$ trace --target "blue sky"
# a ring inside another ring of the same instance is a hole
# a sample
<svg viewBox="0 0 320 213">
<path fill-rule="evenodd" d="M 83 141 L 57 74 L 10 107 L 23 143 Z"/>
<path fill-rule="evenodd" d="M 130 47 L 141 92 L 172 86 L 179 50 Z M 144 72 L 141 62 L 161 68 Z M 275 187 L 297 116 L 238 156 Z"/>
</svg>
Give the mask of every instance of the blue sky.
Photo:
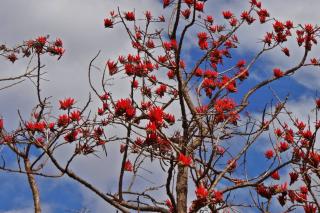
<svg viewBox="0 0 320 213">
<path fill-rule="evenodd" d="M 40 1 L 2 0 L 0 11 L 0 43 L 12 45 L 37 36 L 49 34 L 52 39 L 59 37 L 63 39 L 66 52 L 63 58 L 59 61 L 49 58 L 45 61 L 49 82 L 44 84 L 45 95 L 54 95 L 52 102 L 57 105 L 58 100 L 65 97 L 74 97 L 79 100 L 79 104 L 84 103 L 88 94 L 87 69 L 89 61 L 98 51 L 102 50 L 101 57 L 97 59 L 97 64 L 103 64 L 107 58 L 115 58 L 120 54 L 127 53 L 130 49 L 130 43 L 120 30 L 106 31 L 103 26 L 103 20 L 110 9 L 119 6 L 124 10 L 136 7 L 139 12 L 148 9 L 152 11 L 159 11 L 160 3 L 155 3 L 150 0 L 133 0 L 129 1 L 101 0 L 74 0 L 66 1 L 60 0 L 54 1 L 46 0 Z M 38 178 L 40 185 L 40 191 L 44 206 L 45 212 L 51 213 L 60 212 L 68 212 L 68 210 L 78 210 L 85 206 L 93 212 L 112 211 L 104 203 L 82 187 L 67 178 L 53 179 Z M 307 68 L 294 77 L 287 77 L 270 85 L 277 93 L 282 98 L 290 94 L 290 107 L 302 117 L 306 117 L 304 108 L 309 108 L 301 103 L 312 105 L 316 91 L 320 89 L 319 71 Z M 25 176 L 0 172 L 0 213 L 32 212 L 32 200 Z M 28 116 L 36 100 L 33 95 L 34 89 L 29 81 L 0 93 L 0 113 L 6 121 L 9 128 L 15 128 L 18 122 L 17 109 L 21 110 L 24 116 Z M 270 9 L 271 15 L 283 20 L 291 19 L 296 23 L 316 23 L 320 18 L 318 10 L 320 4 L 319 0 L 309 0 L 307 4 L 299 0 L 286 1 L 282 0 L 270 0 L 262 3 L 266 8 Z M 100 159 L 92 157 L 79 162 L 74 165 L 74 169 L 85 175 L 89 180 L 108 190 L 112 189 L 114 182 L 111 181 L 116 170 L 110 162 L 104 160 L 105 166 L 96 166 Z M 273 67 L 289 68 L 301 55 L 301 50 L 289 58 L 278 55 L 282 52 L 278 49 L 272 54 L 265 56 L 253 67 L 254 73 L 250 75 L 249 83 L 243 86 L 243 90 L 261 80 L 261 76 L 271 76 Z M 235 59 L 251 56 L 259 50 L 259 44 L 255 41 L 263 35 L 267 28 L 254 25 L 244 28 L 239 35 L 241 47 L 235 51 Z M 247 8 L 246 1 L 231 0 L 227 1 L 220 0 L 212 1 L 207 1 L 209 11 L 217 12 L 221 9 L 230 9 L 239 15 L 240 8 Z M 252 96 L 249 111 L 260 113 L 263 106 L 273 98 L 269 88 L 264 88 Z M 27 61 L 19 61 L 13 65 L 1 60 L 0 69 L 3 75 L 10 75 L 18 70 L 23 71 Z M 118 86 L 114 95 L 123 96 L 126 89 Z M 296 45 L 293 41 L 290 45 L 293 51 L 297 49 Z M 319 55 L 319 48 L 310 55 Z M 115 155 L 114 160 L 120 160 Z M 192 54 L 191 50 L 188 54 Z"/>
</svg>

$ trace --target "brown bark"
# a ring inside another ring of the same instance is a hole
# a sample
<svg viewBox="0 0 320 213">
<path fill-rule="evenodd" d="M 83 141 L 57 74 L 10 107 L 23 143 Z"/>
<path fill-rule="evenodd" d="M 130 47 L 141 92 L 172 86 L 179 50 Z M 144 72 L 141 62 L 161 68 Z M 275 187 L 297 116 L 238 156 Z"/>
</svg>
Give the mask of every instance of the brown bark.
<svg viewBox="0 0 320 213">
<path fill-rule="evenodd" d="M 37 213 L 41 213 L 40 196 L 39 190 L 33 174 L 32 173 L 31 167 L 29 159 L 25 158 L 24 160 L 25 168 L 28 179 L 29 184 L 31 189 L 34 203 L 34 212 Z"/>
<path fill-rule="evenodd" d="M 188 167 L 180 165 L 178 165 L 177 183 L 176 187 L 177 199 L 177 213 L 186 213 L 187 211 L 187 202 L 188 184 Z"/>
</svg>

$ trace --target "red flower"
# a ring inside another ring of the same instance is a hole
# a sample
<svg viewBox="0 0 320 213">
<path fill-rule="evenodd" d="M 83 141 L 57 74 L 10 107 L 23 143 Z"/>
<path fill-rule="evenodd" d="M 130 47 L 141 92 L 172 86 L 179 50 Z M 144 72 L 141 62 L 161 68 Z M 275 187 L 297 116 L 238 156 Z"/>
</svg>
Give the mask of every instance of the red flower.
<svg viewBox="0 0 320 213">
<path fill-rule="evenodd" d="M 227 19 L 229 19 L 233 17 L 233 13 L 230 11 L 223 11 L 222 13 L 224 18 Z"/>
<path fill-rule="evenodd" d="M 98 115 L 101 116 L 104 114 L 105 110 L 104 108 L 98 108 Z"/>
<path fill-rule="evenodd" d="M 234 27 L 238 24 L 238 20 L 235 18 L 231 18 L 229 22 L 229 24 L 233 27 Z"/>
<path fill-rule="evenodd" d="M 220 83 L 219 84 L 220 89 L 221 87 L 225 87 L 229 92 L 237 92 L 237 89 L 235 80 L 231 80 L 228 76 L 223 76 Z"/>
<path fill-rule="evenodd" d="M 291 185 L 295 182 L 296 182 L 299 176 L 299 174 L 295 172 L 291 172 L 289 173 L 290 179 L 290 185 Z"/>
<path fill-rule="evenodd" d="M 100 96 L 101 101 L 102 100 L 108 100 L 110 96 L 109 93 L 106 93 Z"/>
<path fill-rule="evenodd" d="M 288 143 L 286 142 L 280 142 L 280 144 L 278 146 L 279 151 L 282 152 L 286 151 L 289 147 Z"/>
<path fill-rule="evenodd" d="M 277 78 L 279 78 L 284 76 L 284 73 L 278 68 L 274 68 L 276 69 L 273 69 L 274 76 Z"/>
<path fill-rule="evenodd" d="M 300 188 L 300 192 L 303 194 L 308 194 L 308 188 L 305 186 L 301 186 Z"/>
<path fill-rule="evenodd" d="M 111 19 L 107 18 L 105 19 L 104 20 L 104 24 L 105 28 L 112 28 L 113 26 L 113 21 Z"/>
<path fill-rule="evenodd" d="M 199 40 L 198 44 L 201 50 L 205 50 L 208 49 L 208 42 L 205 40 Z"/>
<path fill-rule="evenodd" d="M 50 50 L 48 47 L 48 51 L 53 55 L 58 55 L 62 56 L 65 51 L 66 50 L 61 47 L 53 46 L 55 47 L 50 47 Z"/>
<path fill-rule="evenodd" d="M 167 8 L 165 7 L 169 6 L 170 2 L 170 0 L 163 0 L 163 8 Z"/>
<path fill-rule="evenodd" d="M 247 62 L 243 59 L 242 59 L 238 61 L 236 65 L 238 68 L 244 67 L 246 63 Z"/>
<path fill-rule="evenodd" d="M 198 2 L 200 1 L 196 2 L 195 7 L 196 10 L 199 11 L 203 12 L 204 7 L 204 3 L 202 2 Z"/>
<path fill-rule="evenodd" d="M 313 151 L 309 153 L 309 158 L 310 164 L 314 166 L 314 167 L 318 167 L 318 166 L 320 162 L 320 153 L 318 153 Z"/>
<path fill-rule="evenodd" d="M 132 172 L 133 170 L 133 166 L 130 160 L 127 160 L 124 165 L 124 171 L 127 171 Z"/>
<path fill-rule="evenodd" d="M 109 70 L 109 74 L 112 75 L 116 73 L 118 69 L 117 68 L 117 63 L 113 62 L 115 61 L 108 60 L 107 63 L 108 68 Z"/>
<path fill-rule="evenodd" d="M 212 24 L 214 20 L 212 16 L 208 15 L 206 18 L 206 21 L 210 23 L 211 24 Z"/>
<path fill-rule="evenodd" d="M 145 102 L 141 102 L 141 106 L 142 110 L 146 110 L 147 109 L 151 106 L 151 102 L 149 101 Z"/>
<path fill-rule="evenodd" d="M 48 39 L 44 36 L 39 36 L 36 40 L 37 43 L 43 46 L 44 46 L 47 40 Z"/>
<path fill-rule="evenodd" d="M 183 18 L 188 19 L 191 13 L 191 10 L 190 9 L 186 9 L 182 11 L 181 10 L 181 14 L 185 17 Z"/>
<path fill-rule="evenodd" d="M 218 77 L 218 73 L 215 71 L 209 70 L 207 70 L 204 72 L 204 76 L 207 78 L 216 79 Z"/>
<path fill-rule="evenodd" d="M 36 146 L 41 147 L 44 143 L 44 138 L 40 137 L 36 138 L 34 142 Z"/>
<path fill-rule="evenodd" d="M 157 106 L 158 107 L 153 107 L 149 110 L 148 115 L 150 121 L 155 123 L 158 126 L 162 124 L 163 122 L 164 113 L 162 108 Z"/>
<path fill-rule="evenodd" d="M 233 110 L 236 106 L 236 103 L 230 98 L 221 98 L 223 99 L 218 99 L 215 104 L 214 107 L 217 112 L 221 113 L 227 111 Z"/>
<path fill-rule="evenodd" d="M 306 139 L 311 140 L 313 137 L 313 133 L 309 130 L 304 131 L 302 132 L 302 136 Z"/>
<path fill-rule="evenodd" d="M 241 15 L 241 19 L 245 20 L 249 25 L 253 23 L 255 20 L 256 19 L 251 16 L 250 15 L 248 11 L 243 11 Z"/>
<path fill-rule="evenodd" d="M 223 193 L 220 191 L 213 191 L 213 193 L 212 193 L 214 198 L 214 202 L 217 203 L 219 203 L 223 201 Z"/>
<path fill-rule="evenodd" d="M 135 15 L 133 11 L 131 12 L 127 12 L 123 13 L 125 14 L 125 19 L 129 21 L 134 21 L 135 19 Z"/>
<path fill-rule="evenodd" d="M 192 5 L 194 0 L 184 0 L 184 1 L 188 6 Z"/>
<path fill-rule="evenodd" d="M 172 202 L 171 203 L 170 199 L 167 199 L 165 203 L 166 203 L 166 205 L 170 210 L 170 212 L 173 212 L 174 208 Z"/>
<path fill-rule="evenodd" d="M 304 27 L 306 32 L 309 34 L 312 34 L 314 30 L 312 25 L 310 24 L 306 24 Z"/>
<path fill-rule="evenodd" d="M 293 28 L 293 22 L 289 20 L 287 21 L 286 21 L 285 25 L 287 29 L 289 29 Z"/>
<path fill-rule="evenodd" d="M 197 187 L 195 192 L 198 199 L 205 198 L 208 196 L 208 191 L 202 184 L 198 187 Z"/>
<path fill-rule="evenodd" d="M 158 87 L 160 88 L 157 88 L 155 92 L 157 92 L 155 93 L 161 97 L 165 95 L 164 94 L 167 90 L 167 86 L 163 84 L 162 84 Z"/>
<path fill-rule="evenodd" d="M 290 55 L 289 49 L 287 48 L 282 48 L 282 52 L 287 56 L 289 57 Z"/>
<path fill-rule="evenodd" d="M 307 203 L 303 206 L 305 213 L 316 213 L 317 211 L 317 207 L 314 205 L 310 203 Z"/>
<path fill-rule="evenodd" d="M 155 44 L 154 44 L 153 40 L 149 39 L 148 40 L 146 43 L 146 47 L 151 49 L 154 48 L 155 48 Z"/>
<path fill-rule="evenodd" d="M 74 130 L 72 131 L 66 135 L 65 135 L 64 139 L 68 142 L 70 143 L 76 140 L 77 140 L 78 131 L 76 130 Z"/>
<path fill-rule="evenodd" d="M 164 117 L 164 120 L 168 122 L 170 124 L 174 124 L 175 123 L 175 119 L 174 115 L 170 114 L 164 114 L 163 119 Z"/>
<path fill-rule="evenodd" d="M 256 189 L 258 194 L 261 195 L 261 196 L 266 198 L 269 199 L 271 198 L 271 194 L 270 189 L 266 187 L 262 184 L 261 184 L 259 185 L 258 185 Z"/>
<path fill-rule="evenodd" d="M 65 100 L 61 100 L 59 101 L 60 105 L 60 109 L 65 110 L 70 109 L 75 102 L 73 98 L 66 98 Z"/>
<path fill-rule="evenodd" d="M 158 17 L 159 21 L 161 22 L 165 22 L 165 19 L 163 15 L 162 15 Z"/>
<path fill-rule="evenodd" d="M 79 121 L 81 117 L 81 112 L 79 110 L 71 112 L 70 117 L 71 120 L 74 121 Z"/>
<path fill-rule="evenodd" d="M 30 122 L 27 122 L 25 125 L 26 129 L 29 131 L 35 131 L 35 127 L 34 123 Z"/>
<path fill-rule="evenodd" d="M 273 158 L 274 154 L 274 152 L 270 149 L 265 152 L 265 156 L 268 160 L 269 159 Z"/>
<path fill-rule="evenodd" d="M 197 34 L 199 40 L 204 40 L 208 39 L 208 36 L 206 32 L 201 32 Z"/>
<path fill-rule="evenodd" d="M 203 73 L 202 69 L 199 68 L 195 70 L 194 75 L 198 77 L 200 77 L 204 74 Z"/>
<path fill-rule="evenodd" d="M 115 106 L 115 113 L 118 117 L 119 116 L 123 115 L 126 111 L 128 109 L 132 107 L 132 104 L 130 99 L 122 99 L 118 100 Z"/>
<path fill-rule="evenodd" d="M 7 56 L 7 59 L 11 61 L 13 63 L 17 60 L 17 56 L 13 53 L 11 53 L 11 54 Z"/>
<path fill-rule="evenodd" d="M 57 122 L 58 126 L 60 127 L 68 125 L 70 118 L 69 119 L 68 115 L 64 114 L 62 115 L 60 115 Z"/>
<path fill-rule="evenodd" d="M 154 132 L 157 130 L 157 127 L 155 123 L 153 122 L 149 122 L 146 127 L 146 131 L 149 133 Z"/>
<path fill-rule="evenodd" d="M 34 124 L 34 130 L 39 132 L 43 132 L 46 127 L 46 123 L 44 122 L 38 122 Z"/>
<path fill-rule="evenodd" d="M 231 172 L 235 169 L 236 169 L 237 165 L 237 161 L 233 160 L 235 159 L 231 159 L 227 161 L 228 167 L 229 167 L 228 171 Z"/>
<path fill-rule="evenodd" d="M 319 63 L 319 61 L 315 58 L 311 58 L 313 59 L 310 59 L 311 64 L 316 65 L 320 64 Z"/>
<path fill-rule="evenodd" d="M 169 70 L 167 73 L 168 78 L 170 79 L 174 79 L 175 75 L 174 71 L 173 70 Z"/>
<path fill-rule="evenodd" d="M 218 155 L 222 155 L 226 152 L 225 151 L 224 147 L 220 146 L 216 146 L 216 152 Z"/>
<path fill-rule="evenodd" d="M 56 123 L 52 122 L 48 124 L 47 128 L 49 128 L 52 132 L 54 130 L 55 124 Z"/>
<path fill-rule="evenodd" d="M 179 152 L 178 160 L 181 165 L 186 166 L 191 166 L 192 162 L 192 160 L 191 156 L 185 156 L 184 154 L 180 153 Z"/>
<path fill-rule="evenodd" d="M 273 23 L 273 27 L 276 33 L 278 33 L 282 32 L 285 28 L 284 24 L 281 22 L 276 20 L 274 24 Z"/>
<path fill-rule="evenodd" d="M 120 147 L 120 153 L 123 153 L 125 151 L 126 147 L 126 145 L 125 144 L 121 144 Z"/>
<path fill-rule="evenodd" d="M 316 104 L 317 109 L 320 109 L 320 98 L 319 98 L 317 99 L 316 99 L 315 103 L 316 101 Z"/>
<path fill-rule="evenodd" d="M 58 47 L 62 47 L 63 46 L 63 42 L 62 41 L 60 38 L 57 38 L 54 44 L 54 45 Z"/>
<path fill-rule="evenodd" d="M 273 178 L 275 180 L 280 180 L 280 176 L 278 170 L 276 171 L 271 174 L 271 178 Z"/>
<path fill-rule="evenodd" d="M 249 74 L 248 70 L 244 68 L 240 68 L 239 73 L 238 71 L 237 75 L 240 81 L 242 81 L 248 78 Z"/>
<path fill-rule="evenodd" d="M 3 119 L 0 119 L 0 130 L 3 129 L 4 125 Z"/>
<path fill-rule="evenodd" d="M 130 120 L 131 119 L 135 116 L 136 111 L 135 108 L 131 107 L 129 108 L 127 108 L 126 111 L 126 118 Z"/>
<path fill-rule="evenodd" d="M 150 21 L 152 19 L 152 15 L 150 11 L 146 11 L 145 14 L 147 21 Z"/>
<path fill-rule="evenodd" d="M 132 87 L 134 88 L 138 88 L 139 84 L 137 80 L 133 80 L 135 81 L 132 81 Z"/>
</svg>

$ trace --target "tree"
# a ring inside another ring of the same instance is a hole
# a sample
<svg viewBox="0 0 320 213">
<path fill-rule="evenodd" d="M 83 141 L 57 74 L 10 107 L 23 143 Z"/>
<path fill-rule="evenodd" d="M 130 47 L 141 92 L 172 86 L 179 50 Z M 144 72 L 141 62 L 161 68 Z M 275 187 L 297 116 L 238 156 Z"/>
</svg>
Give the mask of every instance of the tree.
<svg viewBox="0 0 320 213">
<path fill-rule="evenodd" d="M 294 25 L 291 20 L 283 21 L 271 17 L 258 1 L 252 0 L 248 3 L 248 9 L 237 15 L 230 11 L 222 11 L 214 17 L 205 11 L 210 2 L 191 0 L 163 0 L 164 15 L 156 17 L 150 10 L 141 15 L 133 11 L 123 11 L 119 8 L 104 19 L 104 27 L 108 30 L 122 25 L 132 43 L 133 53 L 107 60 L 101 76 L 93 75 L 93 69 L 100 69 L 94 64 L 100 52 L 89 63 L 88 78 L 93 94 L 84 106 L 79 106 L 72 97 L 60 100 L 60 111 L 56 114 L 49 97 L 42 97 L 43 65 L 41 60 L 49 55 L 60 58 L 64 52 L 62 39 L 51 40 L 43 36 L 29 40 L 13 48 L 1 46 L 1 55 L 13 63 L 20 57 L 31 58 L 25 74 L 0 80 L 9 83 L 4 89 L 15 85 L 24 79 L 31 79 L 35 86 L 37 102 L 30 118 L 26 119 L 19 113 L 20 125 L 14 130 L 8 131 L 5 120 L 0 120 L 1 142 L 6 154 L 15 157 L 16 165 L 10 168 L 4 155 L 1 170 L 26 174 L 32 192 L 35 212 L 41 212 L 40 194 L 35 177 L 40 176 L 49 178 L 67 176 L 94 193 L 98 197 L 122 212 L 196 212 L 204 208 L 216 212 L 252 209 L 263 212 L 270 212 L 274 206 L 284 211 L 320 212 L 319 190 L 320 173 L 319 169 L 320 157 L 319 147 L 316 137 L 320 124 L 317 114 L 320 107 L 320 100 L 316 99 L 311 119 L 306 123 L 293 115 L 286 106 L 287 98 L 281 98 L 274 92 L 275 103 L 271 102 L 261 109 L 260 115 L 249 113 L 255 103 L 254 95 L 274 82 L 287 78 L 305 67 L 320 65 L 319 59 L 308 56 L 317 42 L 320 27 L 311 25 Z M 116 191 L 108 192 L 95 186 L 72 170 L 72 163 L 78 158 L 89 155 L 107 158 L 110 144 L 117 144 L 120 150 L 121 159 Z M 303 56 L 287 69 L 275 67 L 262 81 L 249 83 L 249 75 L 262 56 L 270 52 L 275 52 L 290 57 L 291 53 L 286 44 L 295 39 Z M 254 55 L 238 55 L 234 49 L 241 46 L 241 40 L 236 36 L 240 28 L 258 22 L 272 27 L 259 42 L 261 50 Z M 116 84 L 123 77 L 130 85 L 124 97 L 115 97 L 110 89 L 110 83 Z M 154 184 L 144 177 L 148 173 L 147 164 L 155 165 L 165 178 Z M 64 159 L 57 158 L 57 151 L 72 146 L 75 150 Z M 256 158 L 260 168 L 256 170 L 248 165 Z M 265 149 L 263 160 L 259 154 L 256 143 Z M 192 52 L 192 60 L 188 59 L 188 47 Z M 54 173 L 46 171 L 46 167 L 54 167 Z M 240 194 L 250 195 L 245 198 L 239 199 Z"/>
</svg>

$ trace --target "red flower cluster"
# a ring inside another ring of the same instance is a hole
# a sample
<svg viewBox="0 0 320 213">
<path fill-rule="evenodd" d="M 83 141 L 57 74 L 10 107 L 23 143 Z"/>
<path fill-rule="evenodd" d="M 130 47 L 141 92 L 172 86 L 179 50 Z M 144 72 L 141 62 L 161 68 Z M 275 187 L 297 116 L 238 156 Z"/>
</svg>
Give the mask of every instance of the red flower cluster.
<svg viewBox="0 0 320 213">
<path fill-rule="evenodd" d="M 59 101 L 60 105 L 60 109 L 65 110 L 70 109 L 75 102 L 76 101 L 72 98 L 67 98 L 63 100 L 61 100 Z"/>
<path fill-rule="evenodd" d="M 60 115 L 58 119 L 57 124 L 59 127 L 67 126 L 69 124 L 70 120 L 71 119 L 67 116 L 69 115 L 64 114 L 62 115 Z"/>
<path fill-rule="evenodd" d="M 229 119 L 229 122 L 232 123 L 236 123 L 239 118 L 239 116 L 235 109 L 236 105 L 236 103 L 230 98 L 224 98 L 216 100 L 216 102 L 214 106 L 214 108 L 216 111 L 216 121 L 219 122 L 226 121 L 224 120 Z"/>
<path fill-rule="evenodd" d="M 116 73 L 118 69 L 117 68 L 117 63 L 114 62 L 110 60 L 108 60 L 106 64 L 107 64 L 109 70 L 109 74 L 112 75 Z"/>
<path fill-rule="evenodd" d="M 130 120 L 131 119 L 135 116 L 135 112 L 136 112 L 135 108 L 134 108 L 130 99 L 119 99 L 115 105 L 115 112 L 116 116 L 121 116 L 125 114 L 125 117 Z"/>
<path fill-rule="evenodd" d="M 77 140 L 78 131 L 76 130 L 72 130 L 71 132 L 64 136 L 66 137 L 64 137 L 65 141 L 66 141 L 70 143 L 76 140 Z"/>
<path fill-rule="evenodd" d="M 278 170 L 276 171 L 271 174 L 271 178 L 275 180 L 280 180 L 280 176 Z"/>
<path fill-rule="evenodd" d="M 228 10 L 229 11 L 223 11 L 222 14 L 225 19 L 229 19 L 233 17 L 234 16 L 232 12 Z"/>
<path fill-rule="evenodd" d="M 132 172 L 133 170 L 133 166 L 130 160 L 127 160 L 124 165 L 124 171 Z"/>
<path fill-rule="evenodd" d="M 273 158 L 274 154 L 273 150 L 269 149 L 264 153 L 266 158 L 269 159 Z"/>
<path fill-rule="evenodd" d="M 25 125 L 25 126 L 28 131 L 32 131 L 33 133 L 33 131 L 44 132 L 44 131 L 47 126 L 45 122 L 43 121 L 41 122 L 37 122 L 35 123 L 31 122 L 27 122 Z"/>
<path fill-rule="evenodd" d="M 275 78 L 279 78 L 284 76 L 284 74 L 279 68 L 275 68 L 274 70 L 273 68 L 273 73 Z"/>
<path fill-rule="evenodd" d="M 154 124 L 158 127 L 162 125 L 163 121 L 164 113 L 162 108 L 160 107 L 153 107 L 149 110 L 148 115 L 150 122 Z"/>
<path fill-rule="evenodd" d="M 167 86 L 165 84 L 161 84 L 156 90 L 155 92 L 157 92 L 155 93 L 161 97 L 163 97 L 165 93 L 167 90 Z"/>
<path fill-rule="evenodd" d="M 200 185 L 196 188 L 195 193 L 198 199 L 202 199 L 207 197 L 209 193 L 207 189 L 201 184 L 202 185 Z"/>
<path fill-rule="evenodd" d="M 131 12 L 126 12 L 124 13 L 125 17 L 126 20 L 130 21 L 134 21 L 135 19 L 135 15 L 133 11 Z"/>
<path fill-rule="evenodd" d="M 181 165 L 186 166 L 191 166 L 192 162 L 192 157 L 190 156 L 185 156 L 184 154 L 180 153 L 179 153 L 178 157 L 178 161 Z"/>
<path fill-rule="evenodd" d="M 0 119 L 0 129 L 1 131 L 4 127 L 4 123 L 3 119 Z"/>
<path fill-rule="evenodd" d="M 206 32 L 202 32 L 198 33 L 198 40 L 199 38 L 198 44 L 201 50 L 209 49 L 208 48 L 208 41 L 207 43 L 208 36 Z"/>
<path fill-rule="evenodd" d="M 188 19 L 190 17 L 191 11 L 188 7 L 187 9 L 181 11 L 181 14 L 185 17 L 183 18 Z"/>
<path fill-rule="evenodd" d="M 78 110 L 71 112 L 70 115 L 70 119 L 73 121 L 79 121 L 81 118 L 81 112 Z"/>
</svg>

